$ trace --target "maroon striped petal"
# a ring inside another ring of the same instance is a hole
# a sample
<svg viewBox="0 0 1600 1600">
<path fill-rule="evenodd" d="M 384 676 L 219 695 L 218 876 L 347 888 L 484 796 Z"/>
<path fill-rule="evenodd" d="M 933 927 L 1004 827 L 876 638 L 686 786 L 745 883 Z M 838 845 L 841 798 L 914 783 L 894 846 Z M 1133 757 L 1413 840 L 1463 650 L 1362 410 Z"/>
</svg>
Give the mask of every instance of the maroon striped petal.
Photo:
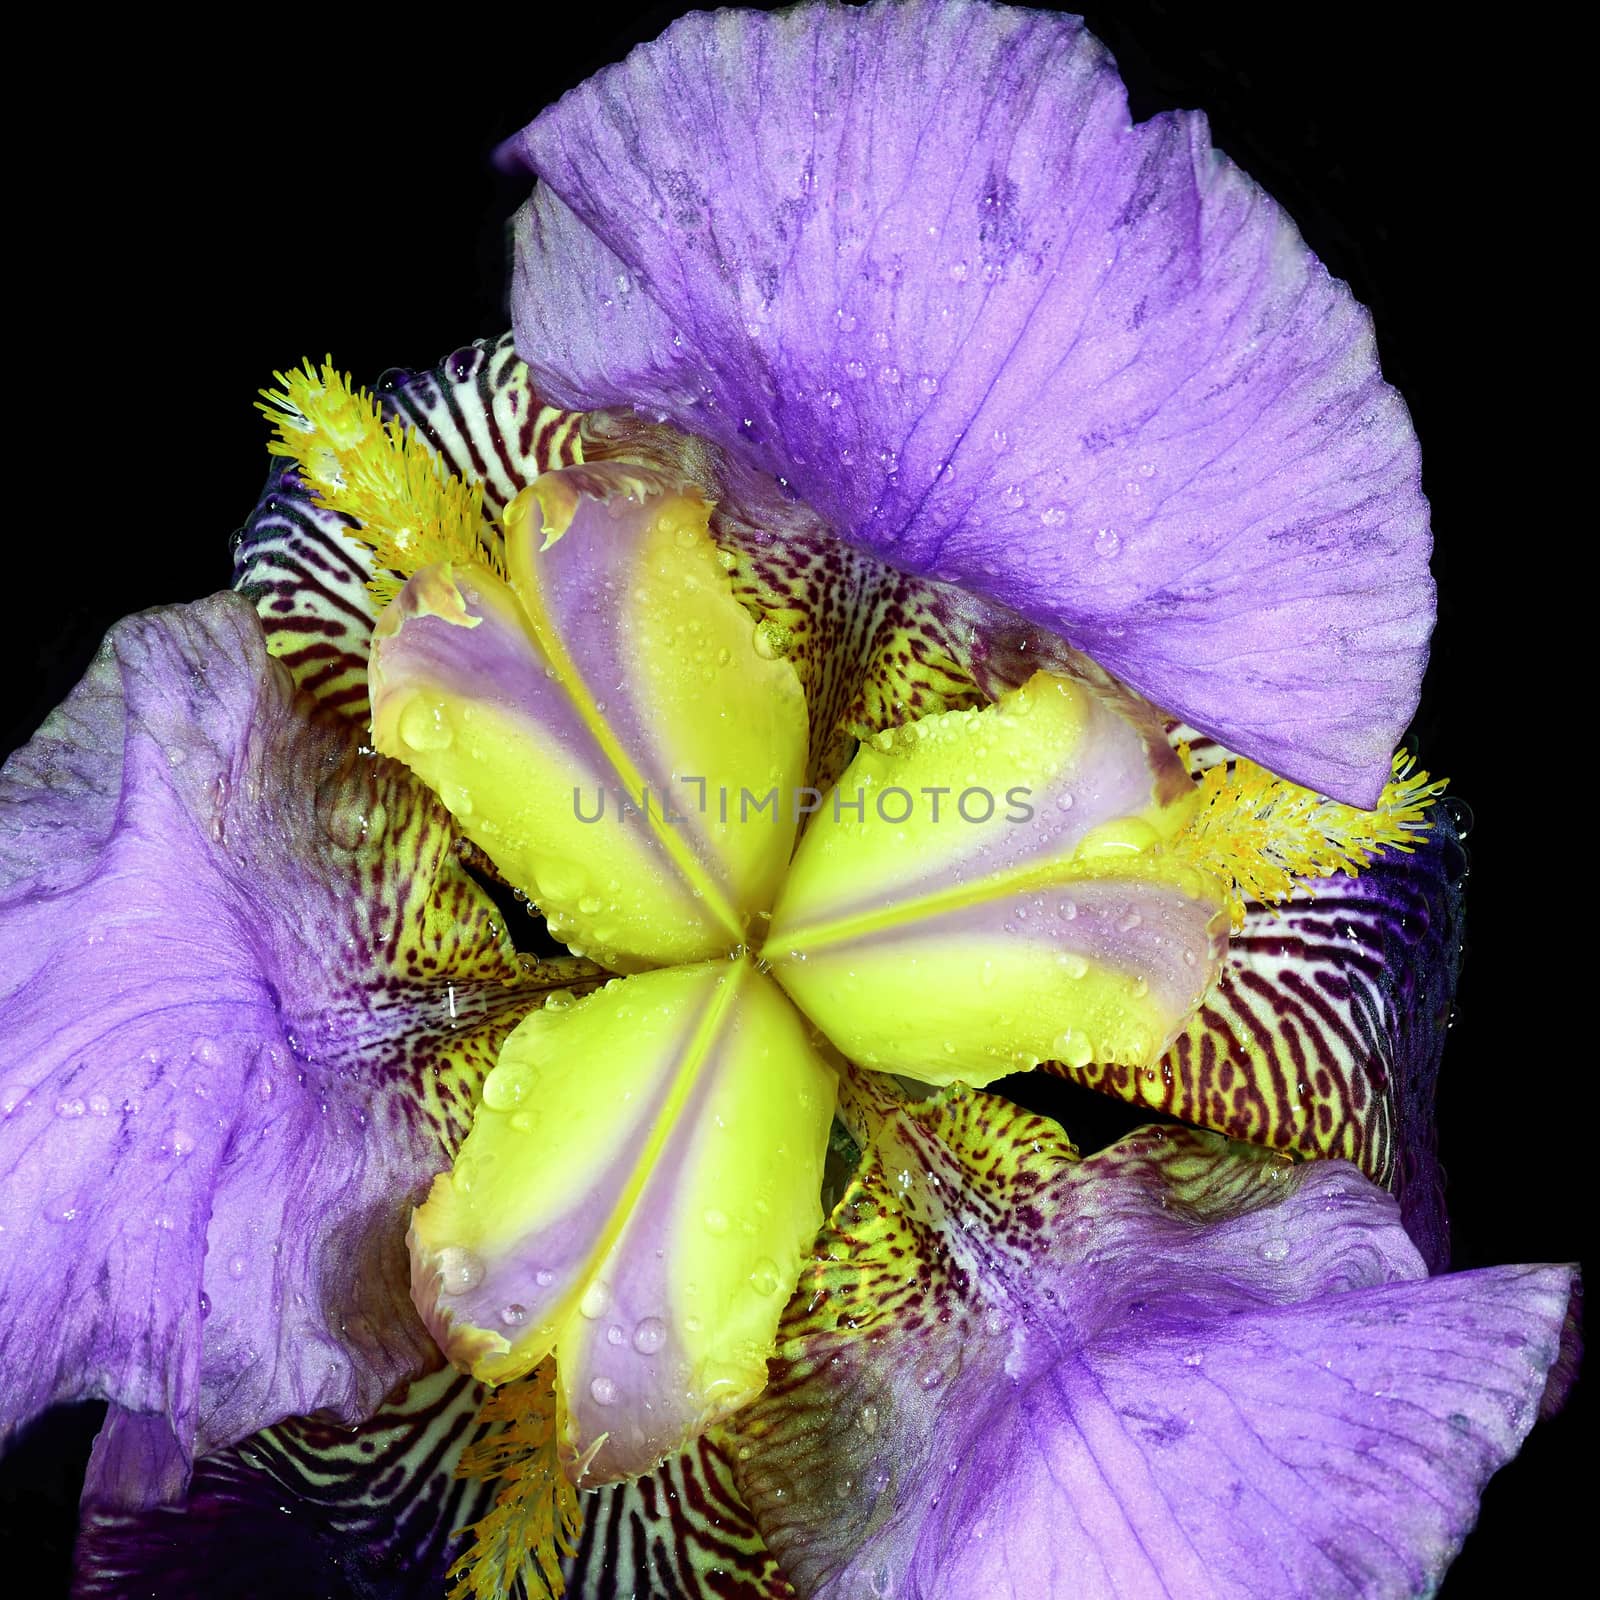
<svg viewBox="0 0 1600 1600">
<path fill-rule="evenodd" d="M 1433 1126 L 1435 1090 L 1460 963 L 1466 859 L 1447 803 L 1430 810 L 1431 827 L 1410 854 L 1390 849 L 1357 877 L 1317 882 L 1282 908 L 1250 904 L 1244 928 L 1232 936 L 1220 976 L 1161 1063 L 1143 1068 L 1103 1061 L 1077 1067 L 1053 1061 L 1048 1068 L 1104 1092 L 1252 1143 L 1302 1156 L 1343 1158 L 1398 1195 L 1406 1227 L 1433 1271 L 1448 1264 L 1448 1228 Z"/>
<path fill-rule="evenodd" d="M 277 457 L 257 506 L 234 540 L 233 586 L 257 606 L 272 654 L 288 668 L 297 687 L 363 725 L 368 717 L 366 678 L 369 642 L 379 611 L 367 586 L 375 570 L 372 548 L 352 532 L 352 519 L 322 506 L 294 467 Z M 541 473 L 582 459 L 577 434 L 578 414 L 548 406 L 539 398 L 509 336 L 456 350 L 433 370 L 387 373 L 378 388 L 385 415 L 418 432 L 467 482 L 484 482 L 484 518 L 498 516 L 509 499 Z"/>
<path fill-rule="evenodd" d="M 709 1433 L 688 1450 L 636 1482 L 609 1487 L 583 1499 L 586 1520 L 577 1552 L 565 1565 L 569 1600 L 642 1600 L 646 1597 L 671 1597 L 675 1600 L 794 1600 L 795 1592 L 768 1551 L 736 1487 L 728 1446 Z"/>
<path fill-rule="evenodd" d="M 278 1600 L 298 1595 L 324 1600 L 444 1600 L 446 1571 L 463 1547 L 458 1532 L 488 1512 L 496 1486 L 454 1476 L 464 1445 L 486 1432 L 476 1421 L 483 1387 L 448 1368 L 405 1386 L 370 1417 L 352 1427 L 298 1417 L 197 1464 L 186 1505 L 129 1512 L 86 1506 L 76 1553 L 76 1600 L 123 1600 L 136 1593 L 181 1600 L 227 1595 L 243 1600 Z"/>
<path fill-rule="evenodd" d="M 478 1421 L 484 1386 L 448 1367 L 402 1388 L 372 1416 L 353 1428 L 297 1418 L 198 1463 L 186 1505 L 131 1512 L 86 1508 L 76 1552 L 75 1600 L 125 1600 L 137 1594 L 166 1600 L 286 1600 L 446 1600 L 449 1569 L 469 1545 L 464 1531 L 491 1513 L 501 1482 L 457 1475 L 463 1452 L 504 1432 L 506 1424 Z M 649 1595 L 677 1600 L 793 1600 L 794 1591 L 778 1571 L 736 1489 L 726 1448 L 709 1437 L 639 1481 L 580 1497 L 584 1528 L 576 1551 L 562 1563 L 568 1600 L 632 1600 Z M 533 1568 L 523 1570 L 530 1596 L 546 1593 Z"/>
</svg>

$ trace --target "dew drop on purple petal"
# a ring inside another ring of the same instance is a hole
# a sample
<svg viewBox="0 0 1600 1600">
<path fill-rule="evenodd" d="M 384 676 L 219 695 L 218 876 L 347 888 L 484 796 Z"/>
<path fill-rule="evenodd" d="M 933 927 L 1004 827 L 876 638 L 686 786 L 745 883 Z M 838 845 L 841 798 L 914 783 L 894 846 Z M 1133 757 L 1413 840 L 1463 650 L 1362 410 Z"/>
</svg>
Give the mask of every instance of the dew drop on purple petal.
<svg viewBox="0 0 1600 1600">
<path fill-rule="evenodd" d="M 471 1251 L 461 1247 L 445 1247 L 437 1256 L 437 1268 L 440 1279 L 441 1292 L 448 1295 L 459 1295 L 470 1291 L 482 1281 L 485 1271 L 483 1262 Z"/>
<path fill-rule="evenodd" d="M 653 1354 L 660 1350 L 666 1342 L 667 1332 L 664 1322 L 660 1318 L 648 1317 L 641 1320 L 635 1328 L 632 1341 L 634 1349 L 642 1354 Z"/>
</svg>

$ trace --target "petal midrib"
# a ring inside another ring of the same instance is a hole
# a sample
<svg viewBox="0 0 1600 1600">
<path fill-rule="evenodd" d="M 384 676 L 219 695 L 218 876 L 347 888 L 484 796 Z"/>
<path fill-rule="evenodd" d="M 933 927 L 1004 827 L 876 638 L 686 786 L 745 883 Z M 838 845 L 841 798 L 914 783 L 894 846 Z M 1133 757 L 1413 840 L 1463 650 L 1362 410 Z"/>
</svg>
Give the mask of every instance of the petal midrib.
<svg viewBox="0 0 1600 1600">
<path fill-rule="evenodd" d="M 610 763 L 628 797 L 639 795 L 644 802 L 650 786 L 614 735 L 537 594 L 525 594 L 520 587 L 512 590 L 531 630 L 558 675 L 587 732 Z M 654 837 L 690 892 L 730 934 L 730 949 L 744 941 L 744 929 L 740 917 L 716 880 L 708 873 L 681 836 L 646 804 L 640 807 Z"/>
<path fill-rule="evenodd" d="M 635 1162 L 591 1254 L 589 1271 L 579 1274 L 566 1301 L 554 1310 L 550 1319 L 558 1328 L 570 1317 L 604 1265 L 633 1214 L 641 1194 L 677 1124 L 678 1118 L 692 1095 L 705 1066 L 713 1054 L 725 1018 L 752 970 L 747 960 L 730 963 L 729 978 L 717 984 L 695 1024 L 668 1090 L 662 1100 Z"/>
<path fill-rule="evenodd" d="M 1016 867 L 943 890 L 916 895 L 876 909 L 821 921 L 790 935 L 776 925 L 766 941 L 767 958 L 775 967 L 792 957 L 806 956 L 820 947 L 848 943 L 904 925 L 930 922 L 948 913 L 963 910 L 1013 894 L 1061 887 L 1067 883 L 1120 879 L 1151 883 L 1171 883 L 1171 878 L 1161 867 L 1130 852 L 1125 860 L 1070 861 Z"/>
</svg>

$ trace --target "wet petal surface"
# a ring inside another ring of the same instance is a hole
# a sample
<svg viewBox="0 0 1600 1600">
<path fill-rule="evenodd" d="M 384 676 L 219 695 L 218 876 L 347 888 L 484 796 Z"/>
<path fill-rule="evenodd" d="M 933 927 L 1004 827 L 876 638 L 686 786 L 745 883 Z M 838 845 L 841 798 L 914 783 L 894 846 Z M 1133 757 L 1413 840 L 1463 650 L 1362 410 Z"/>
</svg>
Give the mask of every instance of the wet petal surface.
<svg viewBox="0 0 1600 1600">
<path fill-rule="evenodd" d="M 511 144 L 540 181 L 517 223 L 516 336 L 541 388 L 563 405 L 633 405 L 711 439 L 787 482 L 843 536 L 906 570 L 953 581 L 1050 627 L 1150 698 L 1283 775 L 1355 804 L 1373 804 L 1416 698 L 1434 607 L 1416 441 L 1404 406 L 1379 374 L 1369 318 L 1312 255 L 1280 208 L 1213 148 L 1202 116 L 1178 112 L 1133 127 L 1112 60 L 1076 19 L 989 5 L 932 3 L 692 16 L 564 97 Z"/>
<path fill-rule="evenodd" d="M 1193 787 L 1157 729 L 1138 725 L 1081 684 L 1040 674 L 990 707 L 927 718 L 865 744 L 802 838 L 764 949 L 776 977 L 835 1045 L 860 1064 L 936 1082 L 984 1082 L 1047 1058 L 1155 1060 L 1209 985 L 1226 942 L 1215 884 L 1162 853 L 1188 819 Z"/>
<path fill-rule="evenodd" d="M 636 975 L 573 1005 L 532 1014 L 508 1042 L 485 1087 L 485 1100 L 452 1174 L 439 1178 L 411 1228 L 414 1295 L 432 1333 L 453 1360 L 491 1382 L 519 1376 L 555 1349 L 565 1405 L 565 1445 L 580 1486 L 643 1471 L 761 1388 L 776 1320 L 821 1217 L 817 1199 L 833 1101 L 833 1078 L 786 998 L 748 962 L 721 962 Z"/>
<path fill-rule="evenodd" d="M 819 1244 L 818 1263 L 787 1311 L 771 1387 L 739 1421 L 739 1483 L 770 1546 L 802 1592 L 828 1600 L 858 1593 L 1305 1596 L 1427 1593 L 1471 1525 L 1483 1481 L 1516 1450 L 1534 1419 L 1575 1276 L 1570 1267 L 1516 1267 L 1429 1280 L 1390 1199 L 1342 1162 L 1298 1166 L 1200 1132 L 1150 1128 L 1079 1164 L 1053 1124 L 971 1093 L 890 1116 Z"/>
<path fill-rule="evenodd" d="M 357 751 L 345 723 L 312 721 L 267 653 L 248 602 L 222 596 L 119 624 L 80 687 L 4 770 L 0 859 L 0 1029 L 7 1063 L 0 1109 L 0 1280 L 8 1309 L 0 1347 L 8 1425 L 59 1399 L 98 1394 L 113 1402 L 91 1469 L 90 1495 L 138 1503 L 180 1493 L 192 1456 L 317 1406 L 358 1417 L 425 1357 L 427 1337 L 407 1306 L 403 1216 L 464 1130 L 478 1082 L 531 995 L 489 903 L 457 867 L 443 809 L 397 766 Z"/>
<path fill-rule="evenodd" d="M 699 960 L 737 947 L 753 914 L 770 906 L 796 827 L 791 797 L 806 771 L 805 703 L 792 667 L 758 655 L 750 616 L 736 601 L 707 532 L 705 504 L 638 471 L 599 467 L 549 473 L 512 509 L 506 539 L 510 584 L 479 568 L 426 568 L 410 581 L 375 636 L 372 666 L 375 741 L 427 780 L 510 881 L 537 901 L 558 937 L 614 967 Z M 740 821 L 745 793 L 771 802 L 752 827 Z"/>
</svg>

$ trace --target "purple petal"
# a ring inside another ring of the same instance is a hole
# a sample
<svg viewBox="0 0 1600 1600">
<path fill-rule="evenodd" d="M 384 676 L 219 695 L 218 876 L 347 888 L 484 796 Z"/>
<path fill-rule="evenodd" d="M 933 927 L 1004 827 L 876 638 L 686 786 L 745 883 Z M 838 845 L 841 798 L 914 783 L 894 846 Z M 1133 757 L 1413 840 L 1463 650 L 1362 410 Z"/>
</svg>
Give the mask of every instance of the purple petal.
<svg viewBox="0 0 1600 1600">
<path fill-rule="evenodd" d="M 1054 629 L 1145 695 L 1276 771 L 1355 804 L 1374 804 L 1416 697 L 1434 610 L 1416 444 L 1403 403 L 1380 379 L 1368 316 L 1314 258 L 1277 206 L 1212 148 L 1198 113 L 1167 114 L 1133 128 L 1112 61 L 1075 19 L 984 4 L 922 4 L 693 15 L 566 96 L 513 142 L 541 183 L 517 222 L 516 337 L 542 391 L 569 406 L 630 404 L 712 439 L 788 482 L 843 535 L 905 570 L 957 582 Z"/>
<path fill-rule="evenodd" d="M 1147 1068 L 1097 1063 L 1079 1069 L 1053 1062 L 1049 1068 L 1097 1089 L 1237 1138 L 1303 1156 L 1345 1158 L 1398 1195 L 1403 1223 L 1432 1271 L 1449 1263 L 1448 1228 L 1433 1120 L 1436 1084 L 1455 990 L 1463 932 L 1461 889 L 1466 863 L 1447 804 L 1430 811 L 1431 827 L 1410 854 L 1387 851 L 1356 878 L 1332 878 L 1278 909 L 1251 904 L 1243 929 L 1231 937 L 1222 973 L 1161 1064 Z"/>
<path fill-rule="evenodd" d="M 1482 1483 L 1514 1453 L 1533 1422 L 1576 1275 L 1567 1267 L 1511 1267 L 1429 1280 L 1389 1198 L 1343 1162 L 1299 1165 L 1192 1130 L 1148 1129 L 1080 1164 L 1053 1125 L 972 1093 L 889 1117 L 820 1242 L 813 1274 L 790 1304 L 769 1389 L 739 1420 L 739 1483 L 774 1554 L 802 1591 L 823 1600 L 861 1593 L 1010 1595 L 1390 1595 L 1429 1592 L 1472 1524 Z"/>
<path fill-rule="evenodd" d="M 342 719 L 309 720 L 244 598 L 226 595 L 119 623 L 81 684 L 0 778 L 0 1268 L 3 1428 L 57 1400 L 96 1394 L 113 1402 L 90 1473 L 89 1497 L 140 1505 L 180 1493 L 193 1458 L 287 1416 L 323 1408 L 354 1420 L 427 1359 L 431 1346 L 408 1301 L 405 1218 L 462 1133 L 482 1072 L 531 997 L 489 902 L 457 866 L 446 814 L 400 767 L 358 751 Z"/>
</svg>

